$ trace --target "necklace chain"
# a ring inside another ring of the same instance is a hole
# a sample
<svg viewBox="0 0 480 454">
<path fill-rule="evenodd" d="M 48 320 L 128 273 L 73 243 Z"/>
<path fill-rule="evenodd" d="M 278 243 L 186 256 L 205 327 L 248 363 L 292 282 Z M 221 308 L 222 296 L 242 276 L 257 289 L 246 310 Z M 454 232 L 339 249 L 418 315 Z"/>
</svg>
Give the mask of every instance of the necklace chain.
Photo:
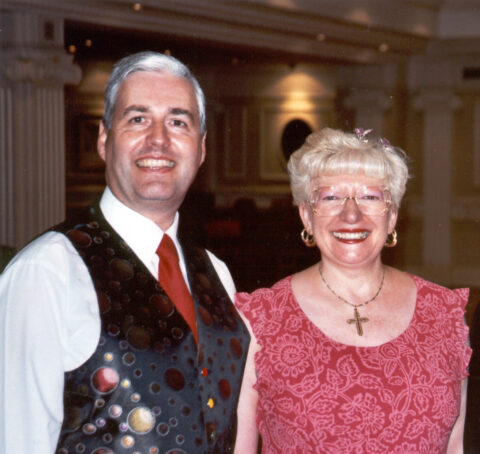
<svg viewBox="0 0 480 454">
<path fill-rule="evenodd" d="M 349 324 L 355 323 L 358 335 L 362 336 L 363 332 L 362 323 L 368 322 L 370 320 L 368 318 L 362 317 L 360 315 L 357 308 L 365 306 L 376 299 L 383 287 L 385 278 L 385 267 L 383 267 L 382 279 L 379 287 L 377 291 L 373 297 L 366 301 L 362 303 L 358 304 L 354 304 L 348 301 L 336 293 L 330 286 L 325 279 L 322 272 L 321 266 L 318 267 L 320 276 L 323 282 L 331 293 L 338 298 L 338 299 L 354 308 L 354 319 L 348 319 L 347 322 Z"/>
<path fill-rule="evenodd" d="M 355 308 L 356 308 L 368 305 L 371 302 L 375 300 L 378 296 L 383 287 L 385 275 L 385 267 L 383 267 L 383 270 L 381 282 L 379 287 L 377 291 L 373 297 L 366 301 L 362 303 L 358 304 L 354 304 L 348 301 L 336 293 L 330 286 L 325 279 L 320 266 L 319 267 L 319 273 L 322 280 L 331 293 L 343 302 Z"/>
</svg>

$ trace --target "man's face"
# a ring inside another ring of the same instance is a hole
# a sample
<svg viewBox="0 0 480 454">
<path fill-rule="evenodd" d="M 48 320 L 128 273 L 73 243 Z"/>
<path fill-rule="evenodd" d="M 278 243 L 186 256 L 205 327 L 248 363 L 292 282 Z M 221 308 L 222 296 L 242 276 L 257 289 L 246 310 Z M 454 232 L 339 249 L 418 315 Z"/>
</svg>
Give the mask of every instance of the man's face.
<svg viewBox="0 0 480 454">
<path fill-rule="evenodd" d="M 106 175 L 107 183 L 115 196 L 127 206 L 160 224 L 165 224 L 167 219 L 172 220 L 205 157 L 205 135 L 200 133 L 197 103 L 192 86 L 186 79 L 166 73 L 158 72 L 136 72 L 127 77 L 119 88 L 111 128 L 107 131 L 100 125 L 98 144 L 98 153 L 106 163 Z"/>
</svg>

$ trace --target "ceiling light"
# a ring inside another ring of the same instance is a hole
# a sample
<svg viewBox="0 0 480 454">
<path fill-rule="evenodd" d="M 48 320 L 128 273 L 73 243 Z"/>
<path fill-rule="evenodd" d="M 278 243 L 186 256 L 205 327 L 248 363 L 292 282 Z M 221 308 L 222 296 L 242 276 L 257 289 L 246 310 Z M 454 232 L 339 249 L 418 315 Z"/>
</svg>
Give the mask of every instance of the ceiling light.
<svg viewBox="0 0 480 454">
<path fill-rule="evenodd" d="M 378 46 L 378 50 L 383 53 L 384 52 L 388 51 L 389 47 L 388 44 L 384 43 L 382 43 Z"/>
<path fill-rule="evenodd" d="M 133 8 L 136 11 L 141 11 L 142 7 L 142 4 L 137 2 L 138 3 L 134 3 Z"/>
<path fill-rule="evenodd" d="M 92 40 L 90 39 L 86 39 L 85 42 L 85 46 L 87 47 L 91 47 L 92 45 Z"/>
<path fill-rule="evenodd" d="M 68 48 L 68 52 L 72 54 L 74 54 L 76 51 L 76 46 L 74 45 L 69 45 Z"/>
<path fill-rule="evenodd" d="M 322 33 L 320 33 L 316 35 L 316 40 L 319 42 L 324 42 L 326 39 L 326 35 Z"/>
</svg>

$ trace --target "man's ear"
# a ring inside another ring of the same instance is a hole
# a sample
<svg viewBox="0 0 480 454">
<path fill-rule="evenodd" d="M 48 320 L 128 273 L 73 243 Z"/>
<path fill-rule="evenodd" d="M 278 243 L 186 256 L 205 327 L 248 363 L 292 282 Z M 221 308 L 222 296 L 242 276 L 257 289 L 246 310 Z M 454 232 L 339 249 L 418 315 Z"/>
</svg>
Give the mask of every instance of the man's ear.
<svg viewBox="0 0 480 454">
<path fill-rule="evenodd" d="M 103 120 L 101 120 L 99 125 L 99 129 L 97 141 L 97 152 L 103 161 L 105 161 L 106 149 L 107 132 Z"/>
<path fill-rule="evenodd" d="M 207 133 L 206 131 L 203 135 L 201 143 L 201 156 L 200 165 L 202 165 L 205 159 L 206 155 L 206 139 Z"/>
</svg>

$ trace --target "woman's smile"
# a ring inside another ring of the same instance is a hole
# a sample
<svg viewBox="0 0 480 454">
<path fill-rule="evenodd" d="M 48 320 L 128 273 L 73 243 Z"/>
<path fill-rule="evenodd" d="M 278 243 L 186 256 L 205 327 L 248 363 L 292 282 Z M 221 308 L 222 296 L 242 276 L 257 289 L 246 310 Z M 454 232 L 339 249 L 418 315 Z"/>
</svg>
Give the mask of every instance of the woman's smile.
<svg viewBox="0 0 480 454">
<path fill-rule="evenodd" d="M 370 235 L 370 231 L 361 229 L 357 229 L 351 230 L 341 229 L 343 230 L 337 230 L 332 232 L 332 234 L 337 240 L 348 243 L 354 243 L 362 241 L 366 239 Z"/>
</svg>

